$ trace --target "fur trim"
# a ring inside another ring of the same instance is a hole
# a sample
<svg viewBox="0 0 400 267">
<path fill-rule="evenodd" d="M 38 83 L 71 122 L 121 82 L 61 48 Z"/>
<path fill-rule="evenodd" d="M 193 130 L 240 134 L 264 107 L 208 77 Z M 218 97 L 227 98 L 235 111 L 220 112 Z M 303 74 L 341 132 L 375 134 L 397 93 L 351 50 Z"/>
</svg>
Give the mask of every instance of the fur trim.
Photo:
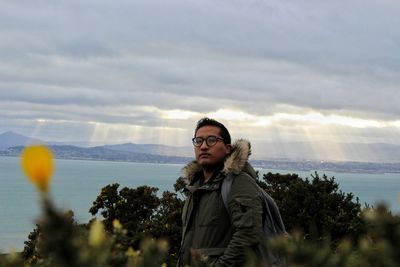
<svg viewBox="0 0 400 267">
<path fill-rule="evenodd" d="M 236 174 L 243 170 L 248 160 L 251 153 L 251 146 L 249 141 L 243 139 L 239 139 L 232 144 L 231 153 L 227 157 L 225 161 L 223 171 L 226 175 L 231 173 Z M 186 183 L 188 184 L 193 180 L 196 173 L 202 169 L 201 165 L 197 161 L 193 161 L 183 168 L 183 177 Z"/>
<path fill-rule="evenodd" d="M 198 162 L 194 160 L 194 161 L 191 162 L 182 169 L 183 171 L 183 178 L 186 184 L 188 184 L 193 180 L 196 173 L 202 169 L 202 168 Z"/>
<path fill-rule="evenodd" d="M 248 160 L 251 153 L 251 147 L 250 142 L 247 141 L 243 139 L 239 139 L 232 145 L 232 149 L 231 153 L 227 158 L 225 161 L 223 171 L 226 174 L 232 173 L 236 174 L 244 169 L 245 165 Z"/>
</svg>

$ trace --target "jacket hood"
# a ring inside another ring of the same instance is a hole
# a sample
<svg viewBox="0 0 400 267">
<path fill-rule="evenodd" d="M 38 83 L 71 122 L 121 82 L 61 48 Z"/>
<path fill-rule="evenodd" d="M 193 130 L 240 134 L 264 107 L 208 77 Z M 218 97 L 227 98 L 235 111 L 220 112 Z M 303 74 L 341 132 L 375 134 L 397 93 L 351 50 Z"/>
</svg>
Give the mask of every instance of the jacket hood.
<svg viewBox="0 0 400 267">
<path fill-rule="evenodd" d="M 249 141 L 243 139 L 239 139 L 232 144 L 232 148 L 230 153 L 225 160 L 224 165 L 222 172 L 226 175 L 233 174 L 237 174 L 243 171 L 247 172 L 251 177 L 256 177 L 256 173 L 255 171 L 248 162 L 249 157 L 251 153 L 251 146 Z M 182 169 L 183 173 L 183 178 L 187 184 L 193 181 L 196 173 L 203 169 L 201 166 L 195 159 L 187 165 Z"/>
</svg>

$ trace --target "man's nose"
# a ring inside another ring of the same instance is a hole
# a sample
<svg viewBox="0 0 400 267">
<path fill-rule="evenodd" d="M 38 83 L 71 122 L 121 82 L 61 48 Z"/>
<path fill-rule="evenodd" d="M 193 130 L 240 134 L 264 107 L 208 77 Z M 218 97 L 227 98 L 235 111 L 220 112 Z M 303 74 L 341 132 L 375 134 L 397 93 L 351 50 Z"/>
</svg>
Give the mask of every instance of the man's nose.
<svg viewBox="0 0 400 267">
<path fill-rule="evenodd" d="M 201 150 L 204 150 L 209 148 L 209 146 L 207 144 L 206 140 L 204 140 L 200 147 Z"/>
</svg>

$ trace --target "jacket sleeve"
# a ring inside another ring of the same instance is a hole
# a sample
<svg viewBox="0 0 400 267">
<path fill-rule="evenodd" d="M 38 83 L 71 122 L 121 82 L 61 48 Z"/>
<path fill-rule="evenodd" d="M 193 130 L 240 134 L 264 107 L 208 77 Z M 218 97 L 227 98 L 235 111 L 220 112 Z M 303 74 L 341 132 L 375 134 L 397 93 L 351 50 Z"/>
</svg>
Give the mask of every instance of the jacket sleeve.
<svg viewBox="0 0 400 267">
<path fill-rule="evenodd" d="M 229 196 L 228 197 L 228 202 L 232 224 L 234 229 L 233 235 L 223 255 L 215 262 L 214 266 L 242 266 L 244 263 L 248 252 L 255 251 L 261 240 L 263 234 L 262 223 L 262 202 L 255 179 L 246 174 L 242 173 L 234 178 Z"/>
</svg>

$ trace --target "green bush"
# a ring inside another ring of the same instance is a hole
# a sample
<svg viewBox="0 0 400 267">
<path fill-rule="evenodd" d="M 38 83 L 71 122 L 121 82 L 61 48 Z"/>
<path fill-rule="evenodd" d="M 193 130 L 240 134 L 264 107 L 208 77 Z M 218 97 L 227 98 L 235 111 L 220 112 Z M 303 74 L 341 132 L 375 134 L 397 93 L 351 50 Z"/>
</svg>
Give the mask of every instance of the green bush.
<svg viewBox="0 0 400 267">
<path fill-rule="evenodd" d="M 141 186 L 134 189 L 130 189 L 125 187 L 118 191 L 119 184 L 112 184 L 103 188 L 90 209 L 91 215 L 101 214 L 104 219 L 103 222 L 108 232 L 112 232 L 114 219 L 118 219 L 126 231 L 126 235 L 121 241 L 121 247 L 126 250 L 130 247 L 134 249 L 138 249 L 141 241 L 145 238 L 150 237 L 167 240 L 170 245 L 168 256 L 167 263 L 172 266 L 176 264 L 177 256 L 181 238 L 181 213 L 183 205 L 183 201 L 177 197 L 176 193 L 164 192 L 161 198 L 157 197 L 156 193 L 158 189 L 153 187 Z"/>
<path fill-rule="evenodd" d="M 263 176 L 263 180 L 259 182 L 260 186 L 275 200 L 279 208 L 286 227 L 289 232 L 296 230 L 303 232 L 305 237 L 311 239 L 316 240 L 329 239 L 334 247 L 338 241 L 346 237 L 356 241 L 366 230 L 366 225 L 361 216 L 361 206 L 357 197 L 355 200 L 352 193 L 346 194 L 339 190 L 339 186 L 335 181 L 334 177 L 330 178 L 323 174 L 322 179 L 317 172 L 313 175 L 311 180 L 302 179 L 296 174 L 287 174 L 285 175 L 268 173 Z"/>
</svg>

